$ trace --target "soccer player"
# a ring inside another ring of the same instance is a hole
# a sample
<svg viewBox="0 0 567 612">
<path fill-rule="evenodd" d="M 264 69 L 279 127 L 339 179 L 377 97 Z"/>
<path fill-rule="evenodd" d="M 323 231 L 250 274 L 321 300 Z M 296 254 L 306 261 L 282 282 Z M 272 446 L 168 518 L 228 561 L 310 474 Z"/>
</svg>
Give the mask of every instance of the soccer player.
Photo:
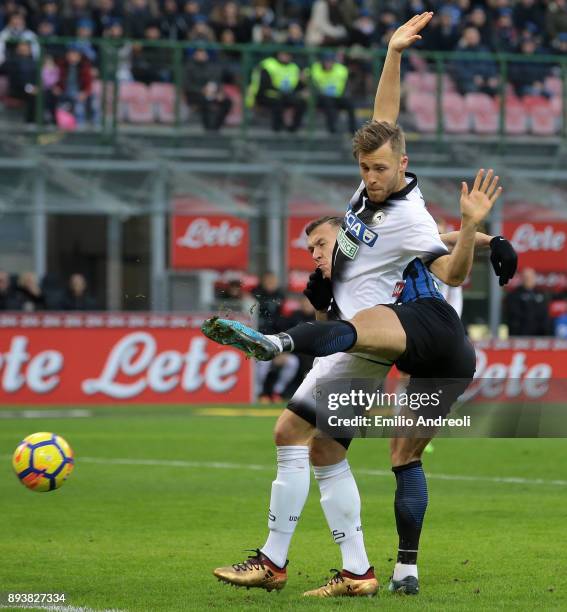
<svg viewBox="0 0 567 612">
<path fill-rule="evenodd" d="M 373 123 L 364 126 L 355 137 L 353 146 L 364 181 L 352 198 L 333 251 L 333 262 L 319 262 L 320 273 L 308 287 L 319 314 L 317 323 L 299 325 L 284 333 L 267 337 L 236 322 L 214 319 L 203 325 L 203 332 L 213 340 L 238 347 L 259 359 L 270 359 L 278 353 L 295 350 L 320 357 L 278 420 L 275 432 L 278 461 L 277 477 L 272 486 L 268 539 L 262 549 L 243 563 L 214 570 L 219 579 L 242 586 L 278 589 L 285 585 L 287 551 L 309 489 L 309 457 L 321 489 L 321 504 L 332 532 L 341 549 L 344 569 L 325 586 L 307 594 L 321 596 L 374 594 L 379 586 L 366 556 L 360 523 L 360 497 L 345 455 L 351 439 L 324 440 L 316 435 L 318 378 L 367 379 L 370 389 L 383 379 L 393 363 L 416 378 L 461 378 L 464 382 L 451 389 L 443 406 L 444 413 L 472 379 L 475 365 L 474 350 L 466 338 L 460 320 L 436 289 L 428 269 L 452 286 L 462 282 L 470 270 L 478 224 L 485 218 L 500 192 L 492 172 L 479 171 L 471 192 L 463 182 L 461 197 L 462 226 L 452 253 L 448 253 L 425 206 L 414 175 L 406 174 L 407 159 L 402 131 L 394 125 L 399 111 L 399 71 L 401 52 L 421 36 L 417 33 L 429 22 L 432 13 L 423 13 L 399 28 L 392 38 L 378 89 Z M 408 593 L 418 592 L 417 549 L 427 501 L 427 488 L 420 458 L 428 438 L 394 438 L 391 445 L 391 459 L 397 482 L 395 509 L 400 545 L 390 589 Z M 315 227 L 309 238 L 314 255 L 323 238 Z M 501 280 L 509 273 L 501 256 Z M 332 267 L 332 289 L 328 279 Z"/>
</svg>

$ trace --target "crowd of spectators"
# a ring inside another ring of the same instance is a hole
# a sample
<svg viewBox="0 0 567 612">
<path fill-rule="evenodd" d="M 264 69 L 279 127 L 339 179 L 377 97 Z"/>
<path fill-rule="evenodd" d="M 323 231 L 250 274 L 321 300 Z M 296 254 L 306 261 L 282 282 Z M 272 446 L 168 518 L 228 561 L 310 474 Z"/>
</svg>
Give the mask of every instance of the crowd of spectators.
<svg viewBox="0 0 567 612">
<path fill-rule="evenodd" d="M 567 0 L 322 0 L 153 0 L 6 0 L 0 7 L 0 71 L 8 77 L 11 97 L 24 105 L 26 121 L 34 122 L 38 84 L 39 36 L 66 36 L 75 40 L 70 44 L 46 44 L 40 85 L 45 95 L 45 120 L 61 124 L 96 120 L 98 110 L 93 103 L 93 82 L 103 74 L 117 74 L 120 80 L 147 83 L 174 81 L 172 50 L 153 44 L 160 41 L 181 41 L 187 43 L 184 52 L 185 71 L 184 90 L 187 102 L 200 110 L 206 129 L 219 129 L 230 110 L 231 102 L 220 87 L 241 77 L 237 52 L 229 49 L 222 52 L 199 49 L 203 43 L 280 43 L 294 47 L 379 48 L 386 48 L 391 35 L 402 22 L 417 12 L 433 10 L 435 15 L 423 39 L 416 47 L 429 50 L 472 52 L 514 52 L 529 56 L 567 53 Z M 493 61 L 458 60 L 447 67 L 461 93 L 480 92 L 494 94 L 498 87 L 498 65 Z M 510 65 L 509 77 L 518 95 L 546 95 L 544 80 L 548 67 L 535 63 Z M 339 105 L 328 95 L 318 98 L 318 104 L 325 112 L 329 129 L 335 129 L 337 110 L 345 110 L 352 130 L 352 105 L 347 96 Z M 291 125 L 294 130 L 300 125 L 305 95 L 290 100 L 296 116 Z M 96 37 L 119 41 L 110 53 L 95 42 Z M 297 61 L 301 70 L 308 67 L 294 56 L 292 63 Z M 272 121 L 281 127 L 281 120 L 277 115 Z M 371 65 L 361 63 L 370 74 Z M 337 74 L 335 88 L 342 82 Z M 282 115 L 285 108 L 273 112 Z"/>
<path fill-rule="evenodd" d="M 69 277 L 66 287 L 62 287 L 46 278 L 40 283 L 33 272 L 24 272 L 17 276 L 12 275 L 5 271 L 0 269 L 0 311 L 14 311 L 33 312 L 46 310 L 59 311 L 90 311 L 99 310 L 100 308 L 93 296 L 89 293 L 86 279 L 82 274 L 76 273 Z"/>
</svg>

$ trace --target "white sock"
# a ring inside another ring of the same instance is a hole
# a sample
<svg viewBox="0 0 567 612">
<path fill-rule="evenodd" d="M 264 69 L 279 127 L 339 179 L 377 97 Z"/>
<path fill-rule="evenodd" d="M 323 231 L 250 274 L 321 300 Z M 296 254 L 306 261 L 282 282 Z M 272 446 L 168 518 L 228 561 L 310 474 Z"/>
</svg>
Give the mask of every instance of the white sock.
<svg viewBox="0 0 567 612">
<path fill-rule="evenodd" d="M 402 580 L 408 576 L 414 576 L 418 579 L 418 574 L 417 565 L 411 564 L 404 564 L 397 562 L 395 565 L 393 575 L 393 580 L 398 581 Z"/>
<path fill-rule="evenodd" d="M 285 565 L 290 542 L 308 495 L 310 479 L 309 466 L 309 446 L 278 446 L 277 451 L 277 475 L 272 484 L 272 488 L 268 518 L 269 536 L 261 551 L 275 564 L 281 568 Z"/>
<path fill-rule="evenodd" d="M 314 475 L 319 484 L 321 495 L 321 505 L 335 541 L 339 544 L 343 562 L 343 569 L 356 574 L 364 574 L 369 569 L 370 565 L 365 549 L 360 516 L 361 504 L 360 497 L 356 483 L 346 459 L 337 464 L 329 466 L 313 466 Z"/>
<path fill-rule="evenodd" d="M 289 384 L 295 377 L 300 367 L 300 361 L 297 355 L 290 353 L 285 355 L 285 362 L 281 368 L 277 379 L 273 389 L 274 393 L 281 395 L 285 390 Z"/>
<path fill-rule="evenodd" d="M 279 353 L 283 353 L 283 345 L 281 339 L 276 335 L 271 335 L 266 334 L 265 337 L 273 343 L 279 349 Z"/>
</svg>

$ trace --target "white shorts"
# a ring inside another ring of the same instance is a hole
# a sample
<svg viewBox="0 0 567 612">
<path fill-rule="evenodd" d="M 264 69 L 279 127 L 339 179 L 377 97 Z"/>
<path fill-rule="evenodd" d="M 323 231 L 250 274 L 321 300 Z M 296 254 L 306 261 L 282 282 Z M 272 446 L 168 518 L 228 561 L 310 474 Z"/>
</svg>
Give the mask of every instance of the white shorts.
<svg viewBox="0 0 567 612">
<path fill-rule="evenodd" d="M 302 383 L 288 403 L 288 408 L 315 427 L 317 427 L 317 418 L 328 418 L 328 394 L 334 392 L 348 392 L 354 389 L 369 393 L 375 392 L 379 388 L 392 366 L 348 353 L 337 353 L 332 355 L 317 358 Z M 336 439 L 347 448 L 350 441 L 341 437 Z"/>
</svg>

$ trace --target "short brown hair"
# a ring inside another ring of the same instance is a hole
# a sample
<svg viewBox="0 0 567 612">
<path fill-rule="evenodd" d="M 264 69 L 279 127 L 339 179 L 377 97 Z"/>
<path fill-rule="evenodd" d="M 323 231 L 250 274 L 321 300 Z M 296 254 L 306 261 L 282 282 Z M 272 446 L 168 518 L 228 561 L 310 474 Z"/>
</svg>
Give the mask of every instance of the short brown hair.
<svg viewBox="0 0 567 612">
<path fill-rule="evenodd" d="M 389 142 L 393 152 L 401 155 L 405 155 L 405 139 L 403 131 L 399 126 L 383 121 L 371 121 L 364 124 L 354 135 L 352 145 L 352 150 L 354 158 L 358 160 L 360 153 L 371 153 L 385 144 Z"/>
<path fill-rule="evenodd" d="M 335 216 L 323 216 L 311 222 L 305 229 L 305 234 L 308 236 L 318 227 L 326 223 L 328 223 L 335 227 L 339 227 L 342 225 L 343 217 Z"/>
</svg>

